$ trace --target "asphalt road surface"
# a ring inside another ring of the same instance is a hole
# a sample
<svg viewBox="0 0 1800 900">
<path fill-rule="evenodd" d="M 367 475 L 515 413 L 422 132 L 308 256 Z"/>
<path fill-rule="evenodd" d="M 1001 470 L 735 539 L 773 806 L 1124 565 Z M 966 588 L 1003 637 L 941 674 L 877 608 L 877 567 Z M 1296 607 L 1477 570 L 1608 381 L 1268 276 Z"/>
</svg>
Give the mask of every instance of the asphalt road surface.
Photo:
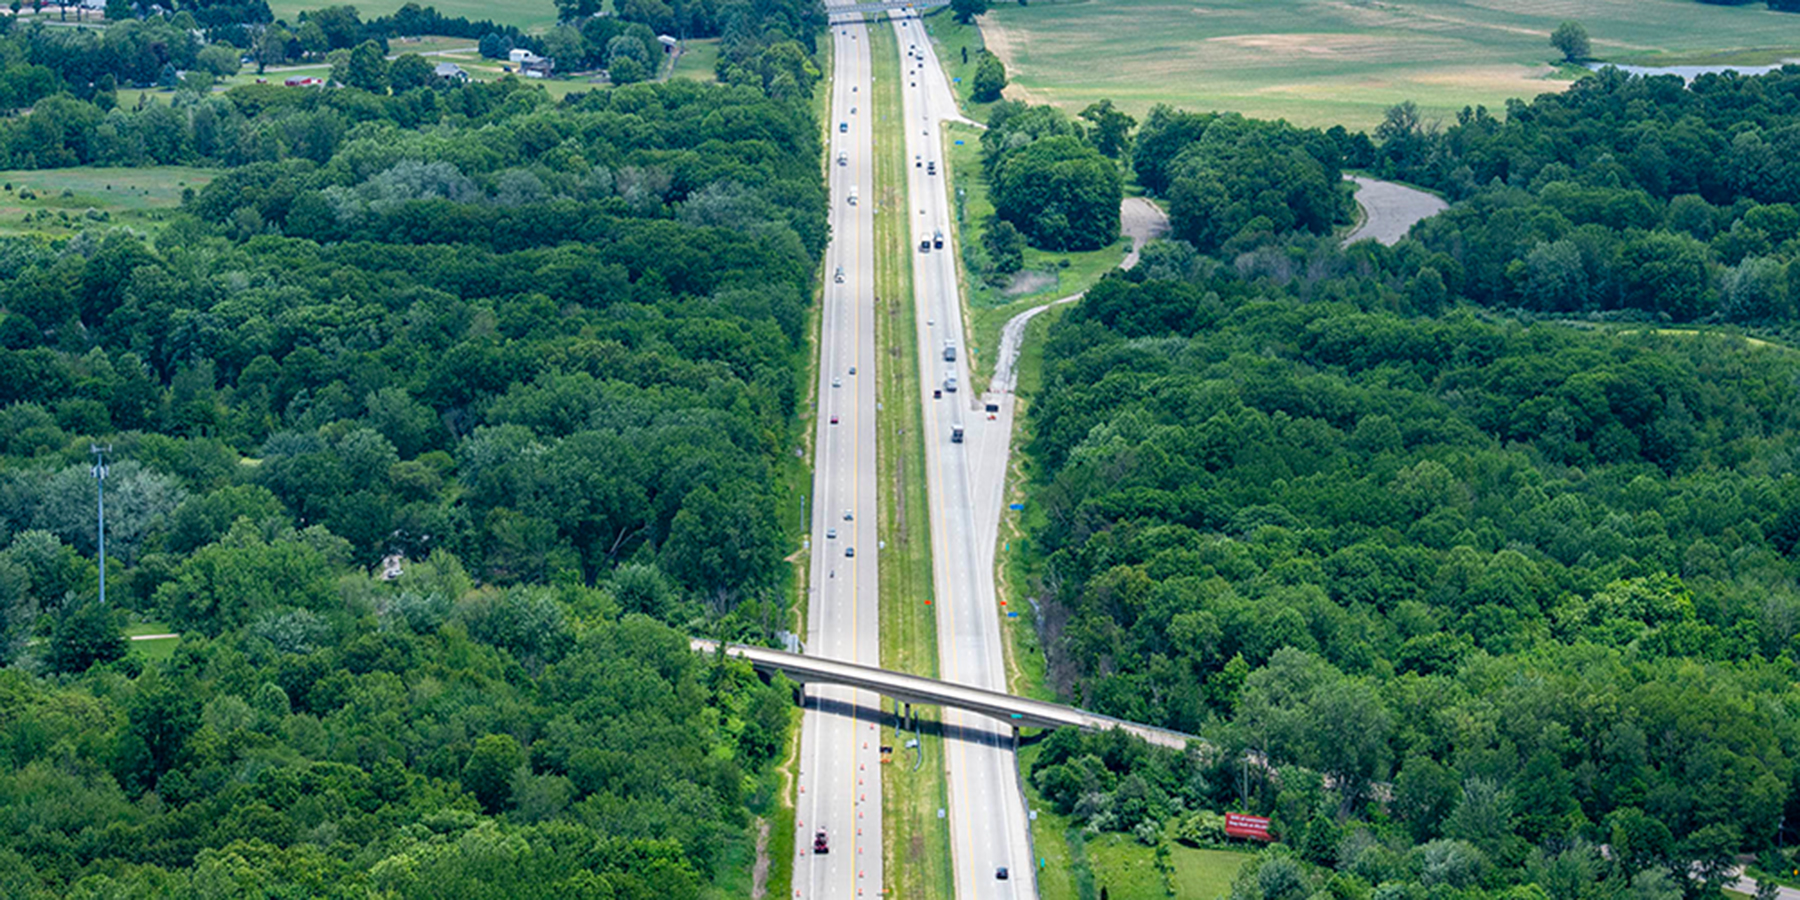
<svg viewBox="0 0 1800 900">
<path fill-rule="evenodd" d="M 1434 195 L 1398 184 L 1357 176 L 1347 176 L 1356 186 L 1356 200 L 1364 209 L 1365 221 L 1343 240 L 1346 246 L 1359 240 L 1372 239 L 1390 247 L 1406 236 L 1414 224 L 1447 208 L 1447 203 Z"/>
<path fill-rule="evenodd" d="M 832 82 L 829 158 L 832 240 L 826 252 L 820 355 L 819 409 L 814 482 L 810 504 L 812 560 L 806 650 L 807 654 L 879 666 L 876 486 L 876 419 L 873 290 L 873 164 L 868 33 L 864 25 L 834 26 L 836 70 Z M 806 689 L 797 802 L 794 881 L 797 897 L 830 900 L 880 896 L 883 886 L 878 695 L 823 685 Z M 814 853 L 815 834 L 825 833 L 828 853 Z"/>
<path fill-rule="evenodd" d="M 916 18 L 897 16 L 893 22 L 902 57 L 904 121 L 911 207 L 903 211 L 911 220 L 923 395 L 928 492 L 933 551 L 940 677 L 947 681 L 1006 691 L 1005 662 L 993 577 L 995 531 L 984 523 L 997 520 L 1002 480 L 976 465 L 986 446 L 1007 441 L 969 386 L 969 362 L 957 286 L 951 214 L 940 127 L 942 120 L 960 118 L 951 89 L 928 38 Z M 945 717 L 950 833 L 956 895 L 963 900 L 1036 897 L 1033 861 L 1010 724 L 947 708 Z M 953 442 L 953 431 L 961 427 L 965 441 Z M 946 346 L 955 347 L 955 360 L 945 360 Z M 934 246 L 941 232 L 943 248 Z"/>
</svg>

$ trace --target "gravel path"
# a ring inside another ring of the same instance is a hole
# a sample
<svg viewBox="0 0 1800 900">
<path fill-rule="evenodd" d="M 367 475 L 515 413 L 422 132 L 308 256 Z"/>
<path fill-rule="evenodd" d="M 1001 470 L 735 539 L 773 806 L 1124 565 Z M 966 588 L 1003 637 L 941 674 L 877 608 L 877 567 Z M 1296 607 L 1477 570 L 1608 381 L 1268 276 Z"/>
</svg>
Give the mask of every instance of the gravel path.
<svg viewBox="0 0 1800 900">
<path fill-rule="evenodd" d="M 995 371 L 989 385 L 989 391 L 1010 393 L 1016 385 L 1015 365 L 1019 354 L 1025 329 L 1031 319 L 1054 306 L 1079 300 L 1082 294 L 1075 294 L 1029 309 L 1011 318 L 1003 328 Z M 1132 246 L 1120 264 L 1120 269 L 1131 269 L 1137 264 L 1141 249 L 1148 240 L 1165 234 L 1168 229 L 1168 216 L 1150 200 L 1134 197 L 1125 199 L 1121 205 L 1121 232 L 1132 238 Z"/>
<path fill-rule="evenodd" d="M 1371 238 L 1385 245 L 1393 245 L 1406 235 L 1414 224 L 1447 208 L 1446 202 L 1432 194 L 1398 184 L 1356 176 L 1347 176 L 1356 186 L 1356 199 L 1365 212 L 1365 221 L 1344 239 L 1344 245 Z"/>
</svg>

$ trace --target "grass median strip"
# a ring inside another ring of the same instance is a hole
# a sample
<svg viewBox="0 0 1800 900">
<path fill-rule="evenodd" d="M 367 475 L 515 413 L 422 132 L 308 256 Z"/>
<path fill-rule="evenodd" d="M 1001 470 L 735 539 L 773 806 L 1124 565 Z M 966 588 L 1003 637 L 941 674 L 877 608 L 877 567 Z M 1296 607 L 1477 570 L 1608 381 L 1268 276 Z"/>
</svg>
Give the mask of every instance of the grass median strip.
<svg viewBox="0 0 1800 900">
<path fill-rule="evenodd" d="M 910 242 L 899 53 L 890 25 L 881 21 L 870 26 L 873 83 L 871 112 L 875 112 L 875 260 L 879 445 L 878 466 L 883 495 L 880 530 L 885 545 L 880 566 L 882 663 L 886 668 L 934 677 L 938 674 L 933 594 L 932 565 Z M 884 744 L 895 749 L 883 772 L 885 855 L 888 895 L 916 898 L 950 898 L 953 888 L 947 820 L 937 817 L 948 801 L 938 709 L 916 709 L 923 734 L 884 728 Z M 912 750 L 905 745 L 913 738 L 920 743 Z"/>
</svg>

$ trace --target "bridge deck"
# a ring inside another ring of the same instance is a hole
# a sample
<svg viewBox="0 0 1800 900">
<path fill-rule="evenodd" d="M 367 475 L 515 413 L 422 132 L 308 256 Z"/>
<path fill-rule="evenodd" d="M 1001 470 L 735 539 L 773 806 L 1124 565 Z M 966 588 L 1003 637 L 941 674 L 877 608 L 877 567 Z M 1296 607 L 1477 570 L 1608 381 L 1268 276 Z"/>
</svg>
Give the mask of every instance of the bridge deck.
<svg viewBox="0 0 1800 900">
<path fill-rule="evenodd" d="M 876 693 L 904 702 L 954 707 L 982 714 L 1016 726 L 1050 728 L 1069 726 L 1095 731 L 1119 728 L 1155 744 L 1180 749 L 1199 738 L 1182 733 L 1126 721 L 1064 705 L 863 665 L 745 645 L 725 644 L 724 653 L 747 660 L 759 671 L 780 672 L 796 682 L 840 684 Z M 712 640 L 692 639 L 691 646 L 698 652 L 717 652 L 720 645 Z"/>
</svg>

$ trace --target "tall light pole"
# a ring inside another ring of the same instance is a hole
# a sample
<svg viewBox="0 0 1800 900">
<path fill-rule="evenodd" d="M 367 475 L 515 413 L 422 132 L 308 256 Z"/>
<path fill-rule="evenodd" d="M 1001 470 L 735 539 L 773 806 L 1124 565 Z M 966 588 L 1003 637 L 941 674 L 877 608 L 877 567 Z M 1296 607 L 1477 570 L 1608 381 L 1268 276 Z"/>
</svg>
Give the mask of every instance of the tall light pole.
<svg viewBox="0 0 1800 900">
<path fill-rule="evenodd" d="M 97 482 L 97 538 L 99 573 L 99 601 L 102 607 L 106 601 L 106 572 L 104 502 L 104 480 L 107 474 L 105 454 L 111 452 L 111 446 L 89 445 L 96 461 L 91 470 Z"/>
</svg>

